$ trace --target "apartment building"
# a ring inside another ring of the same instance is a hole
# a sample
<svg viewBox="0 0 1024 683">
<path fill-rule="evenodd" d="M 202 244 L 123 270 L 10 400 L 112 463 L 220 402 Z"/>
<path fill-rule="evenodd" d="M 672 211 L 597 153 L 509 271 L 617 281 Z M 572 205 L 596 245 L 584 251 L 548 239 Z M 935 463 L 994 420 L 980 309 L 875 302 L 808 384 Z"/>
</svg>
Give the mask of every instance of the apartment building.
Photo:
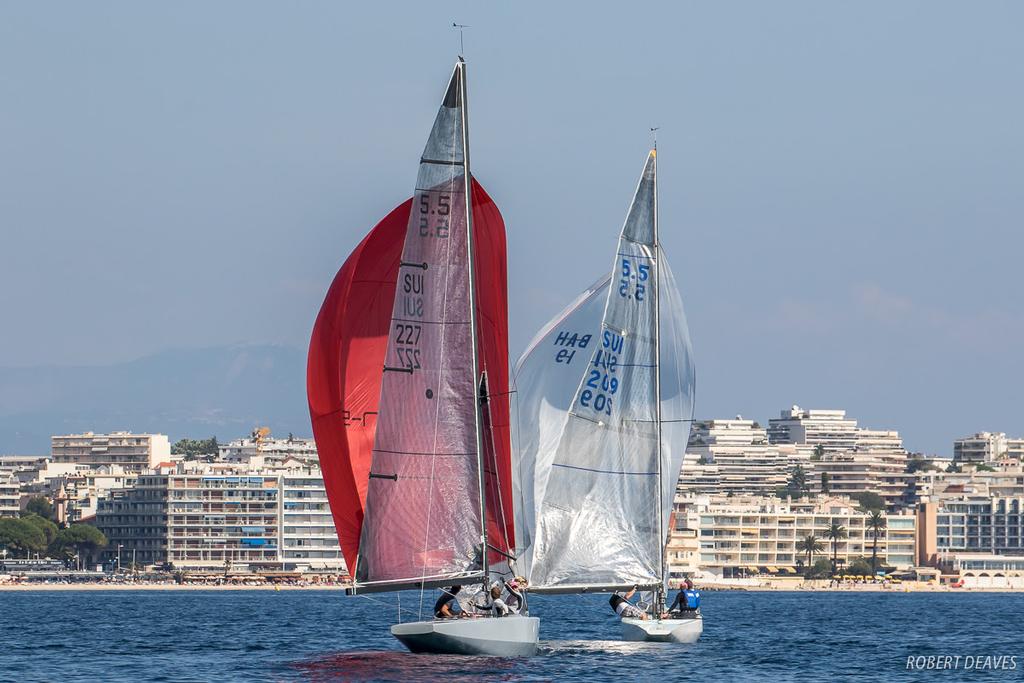
<svg viewBox="0 0 1024 683">
<path fill-rule="evenodd" d="M 954 440 L 954 463 L 990 463 L 1004 457 L 1020 460 L 1024 458 L 1024 438 L 1008 438 L 1005 433 L 980 432 L 971 436 L 960 439 Z"/>
<path fill-rule="evenodd" d="M 73 463 L 91 467 L 108 466 L 118 466 L 137 474 L 144 470 L 152 468 L 161 462 L 170 460 L 170 444 L 167 436 L 162 434 L 133 434 L 129 432 L 113 432 L 109 434 L 96 434 L 89 432 L 82 434 L 51 436 L 51 460 L 55 463 Z"/>
<path fill-rule="evenodd" d="M 738 417 L 734 419 L 718 419 L 697 421 L 693 424 L 678 490 L 697 493 L 728 494 L 773 495 L 778 488 L 786 484 L 790 473 L 796 465 L 808 462 L 809 451 L 800 451 L 792 447 L 784 449 L 770 443 L 765 429 L 756 422 Z"/>
<path fill-rule="evenodd" d="M 701 572 L 720 578 L 735 578 L 751 573 L 794 574 L 806 561 L 806 555 L 797 548 L 799 541 L 810 535 L 816 536 L 826 550 L 815 558 L 831 556 L 831 546 L 826 536 L 831 523 L 839 522 L 850 536 L 837 544 L 837 558 L 843 565 L 858 557 L 871 557 L 874 537 L 867 525 L 868 515 L 857 508 L 849 499 L 825 497 L 809 501 L 781 501 L 775 498 L 755 497 L 692 496 L 676 499 L 676 518 L 697 519 L 700 556 L 698 562 Z M 879 564 L 902 569 L 913 565 L 915 557 L 915 516 L 911 513 L 885 514 L 887 526 L 877 537 Z"/>
<path fill-rule="evenodd" d="M 852 450 L 857 441 L 857 421 L 847 418 L 844 410 L 805 410 L 794 404 L 790 409 L 781 411 L 779 418 L 770 419 L 767 432 L 771 444 L 800 444 L 814 446 L 820 445 L 827 452 L 840 452 Z"/>
<path fill-rule="evenodd" d="M 315 442 L 312 438 L 297 438 L 289 436 L 288 438 L 252 437 L 237 439 L 225 444 L 219 445 L 219 460 L 230 462 L 255 462 L 255 459 L 260 459 L 265 463 L 279 463 L 291 459 L 307 462 L 318 463 L 318 455 Z"/>
<path fill-rule="evenodd" d="M 917 516 L 920 532 L 917 545 L 918 564 L 936 566 L 947 564 L 955 556 L 966 553 L 981 553 L 1017 556 L 1024 555 L 1024 496 L 1006 497 L 964 494 L 942 500 L 925 502 L 918 506 Z"/>
<path fill-rule="evenodd" d="M 0 470 L 0 518 L 5 517 L 15 517 L 19 515 L 20 509 L 20 485 L 14 474 L 8 471 L 4 471 Z"/>
<path fill-rule="evenodd" d="M 165 473 L 140 476 L 138 485 L 130 491 L 120 492 L 100 504 L 96 525 L 110 536 L 111 545 L 121 544 L 124 552 L 144 553 L 150 564 L 166 563 L 180 570 L 213 572 L 250 571 L 316 571 L 339 574 L 345 570 L 319 468 L 295 464 L 279 467 L 261 467 L 237 463 L 181 463 Z"/>
</svg>

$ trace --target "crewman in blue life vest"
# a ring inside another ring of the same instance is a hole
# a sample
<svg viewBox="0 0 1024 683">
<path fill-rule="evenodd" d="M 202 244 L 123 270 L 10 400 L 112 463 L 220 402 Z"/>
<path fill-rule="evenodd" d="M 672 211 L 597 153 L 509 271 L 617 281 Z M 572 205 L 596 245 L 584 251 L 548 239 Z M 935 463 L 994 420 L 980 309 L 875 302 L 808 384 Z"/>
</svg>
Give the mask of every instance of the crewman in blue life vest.
<svg viewBox="0 0 1024 683">
<path fill-rule="evenodd" d="M 676 612 L 683 616 L 690 616 L 699 610 L 700 604 L 700 591 L 695 589 L 691 579 L 686 579 L 683 587 L 681 587 L 674 601 L 669 609 L 669 612 Z"/>
</svg>

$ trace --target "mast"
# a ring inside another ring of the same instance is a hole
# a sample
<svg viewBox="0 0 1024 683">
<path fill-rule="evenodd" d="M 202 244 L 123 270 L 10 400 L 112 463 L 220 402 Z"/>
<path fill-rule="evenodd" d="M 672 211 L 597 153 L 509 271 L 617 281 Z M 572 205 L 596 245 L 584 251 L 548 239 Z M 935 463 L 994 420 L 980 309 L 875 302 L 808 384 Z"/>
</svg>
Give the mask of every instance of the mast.
<svg viewBox="0 0 1024 683">
<path fill-rule="evenodd" d="M 459 84 L 462 101 L 461 115 L 462 119 L 466 221 L 467 235 L 470 324 L 472 352 L 472 376 L 474 396 L 473 397 L 478 476 L 481 530 L 482 570 L 484 575 L 484 586 L 485 590 L 490 586 L 489 573 L 486 504 L 486 485 L 482 427 L 478 340 L 477 327 L 477 301 L 471 190 L 472 180 L 470 165 L 468 103 L 466 65 L 464 58 L 459 56 Z"/>
<path fill-rule="evenodd" d="M 654 274 L 655 307 L 654 318 L 655 364 L 655 412 L 657 443 L 656 450 L 658 493 L 658 504 L 657 513 L 659 536 L 658 544 L 661 573 L 661 586 L 657 592 L 655 603 L 656 616 L 664 610 L 664 594 L 667 572 L 665 553 L 666 536 L 664 526 L 664 488 L 662 465 L 662 433 L 660 319 L 660 246 L 658 226 L 657 142 L 655 137 L 654 147 L 652 153 L 654 165 L 654 205 L 653 234 L 655 263 Z"/>
</svg>

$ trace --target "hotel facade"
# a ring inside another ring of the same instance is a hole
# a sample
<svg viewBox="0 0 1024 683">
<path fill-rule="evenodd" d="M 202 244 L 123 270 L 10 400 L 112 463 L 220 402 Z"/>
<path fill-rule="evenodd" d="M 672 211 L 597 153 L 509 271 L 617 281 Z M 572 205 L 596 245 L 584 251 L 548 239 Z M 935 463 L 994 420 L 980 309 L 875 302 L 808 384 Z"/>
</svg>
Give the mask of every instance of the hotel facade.
<svg viewBox="0 0 1024 683">
<path fill-rule="evenodd" d="M 837 556 L 840 565 L 848 564 L 857 558 L 871 558 L 875 535 L 867 526 L 868 514 L 858 509 L 855 503 L 845 498 L 825 498 L 795 501 L 761 497 L 735 497 L 679 495 L 675 501 L 673 535 L 669 543 L 668 558 L 672 578 L 699 573 L 706 578 L 736 578 L 756 574 L 795 575 L 806 563 L 806 554 L 798 549 L 798 542 L 812 534 L 822 543 L 823 551 L 812 556 L 812 562 L 822 558 L 831 558 L 832 547 L 826 533 L 833 522 L 841 524 L 850 536 L 837 544 Z M 877 542 L 878 564 L 904 570 L 914 564 L 916 518 L 912 513 L 885 514 L 886 526 L 879 534 Z"/>
</svg>

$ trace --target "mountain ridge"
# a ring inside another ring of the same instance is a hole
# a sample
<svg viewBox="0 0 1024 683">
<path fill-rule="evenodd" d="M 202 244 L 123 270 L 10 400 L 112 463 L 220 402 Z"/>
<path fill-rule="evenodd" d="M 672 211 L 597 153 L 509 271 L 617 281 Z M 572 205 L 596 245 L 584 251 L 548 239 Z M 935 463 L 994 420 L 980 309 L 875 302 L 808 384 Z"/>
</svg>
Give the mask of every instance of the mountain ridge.
<svg viewBox="0 0 1024 683">
<path fill-rule="evenodd" d="M 125 430 L 168 434 L 171 439 L 215 436 L 229 440 L 247 434 L 256 425 L 267 425 L 276 433 L 311 434 L 305 392 L 305 352 L 293 347 L 271 344 L 238 344 L 191 349 L 170 349 L 128 361 L 100 366 L 66 366 L 0 367 L 0 453 L 49 454 L 49 437 L 54 434 Z"/>
</svg>

